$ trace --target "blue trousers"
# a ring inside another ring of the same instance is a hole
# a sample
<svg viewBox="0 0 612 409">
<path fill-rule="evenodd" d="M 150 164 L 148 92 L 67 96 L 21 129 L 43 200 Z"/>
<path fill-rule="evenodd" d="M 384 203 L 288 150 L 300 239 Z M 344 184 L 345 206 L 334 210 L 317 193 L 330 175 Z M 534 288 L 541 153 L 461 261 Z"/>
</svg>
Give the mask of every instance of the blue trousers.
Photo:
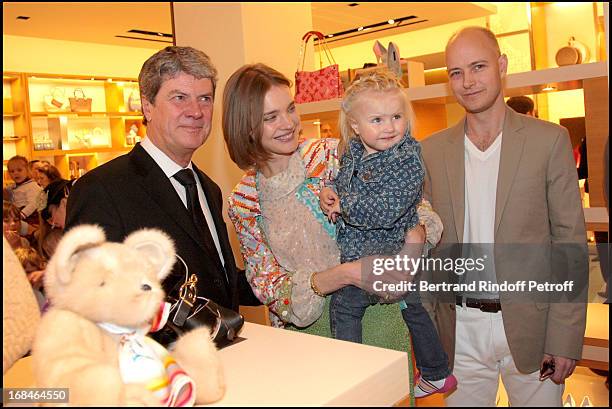
<svg viewBox="0 0 612 409">
<path fill-rule="evenodd" d="M 448 365 L 448 358 L 443 348 L 434 325 L 421 303 L 418 291 L 408 292 L 404 300 L 400 302 L 402 310 L 402 316 L 411 334 L 417 367 L 423 379 L 433 381 L 446 378 L 451 372 Z M 332 335 L 334 338 L 358 343 L 362 343 L 362 328 L 361 321 L 365 313 L 366 308 L 381 301 L 379 297 L 354 286 L 347 286 L 331 294 L 330 311 L 330 319 Z"/>
</svg>

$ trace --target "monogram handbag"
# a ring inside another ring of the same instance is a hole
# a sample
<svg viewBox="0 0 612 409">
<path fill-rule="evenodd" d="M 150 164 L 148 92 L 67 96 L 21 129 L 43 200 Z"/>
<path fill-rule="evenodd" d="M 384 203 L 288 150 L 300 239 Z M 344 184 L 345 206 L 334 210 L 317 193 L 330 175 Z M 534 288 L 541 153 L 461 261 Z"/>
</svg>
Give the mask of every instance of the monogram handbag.
<svg viewBox="0 0 612 409">
<path fill-rule="evenodd" d="M 305 103 L 337 98 L 341 97 L 344 91 L 342 81 L 340 77 L 339 68 L 334 59 L 322 33 L 315 31 L 308 31 L 302 38 L 302 42 L 298 62 L 298 68 L 295 75 L 295 85 L 296 89 L 295 100 L 296 103 Z M 319 70 L 310 72 L 303 70 L 304 66 L 306 46 L 310 38 L 317 38 L 317 45 L 319 49 Z M 321 53 L 325 54 L 330 65 L 326 67 L 323 66 Z"/>
<path fill-rule="evenodd" d="M 69 97 L 70 109 L 73 112 L 91 112 L 92 98 L 86 98 L 84 92 L 81 88 L 76 88 L 74 91 L 74 97 Z"/>
<path fill-rule="evenodd" d="M 211 334 L 211 338 L 217 347 L 221 348 L 232 343 L 244 323 L 244 318 L 238 313 L 232 310 L 219 305 L 211 300 L 206 298 L 197 296 L 197 277 L 194 273 L 190 275 L 186 269 L 186 280 L 180 287 L 177 297 L 168 296 L 166 300 L 172 304 L 168 321 L 166 325 L 178 336 L 204 325 L 210 328 Z"/>
<path fill-rule="evenodd" d="M 56 112 L 60 111 L 67 110 L 68 106 L 68 101 L 65 96 L 65 89 L 58 87 L 53 87 L 48 95 L 43 96 L 43 105 L 46 112 Z"/>
<path fill-rule="evenodd" d="M 136 112 L 141 111 L 141 103 L 140 94 L 138 90 L 132 90 L 128 98 L 128 109 L 132 112 Z"/>
</svg>

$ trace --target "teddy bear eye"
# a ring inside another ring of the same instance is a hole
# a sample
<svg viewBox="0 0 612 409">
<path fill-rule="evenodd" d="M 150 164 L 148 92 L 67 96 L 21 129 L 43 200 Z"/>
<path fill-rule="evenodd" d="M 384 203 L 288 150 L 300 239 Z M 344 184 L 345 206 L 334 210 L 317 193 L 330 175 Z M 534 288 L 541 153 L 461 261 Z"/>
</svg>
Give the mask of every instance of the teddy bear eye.
<svg viewBox="0 0 612 409">
<path fill-rule="evenodd" d="M 105 286 L 105 281 L 102 281 L 99 286 L 101 287 Z"/>
</svg>

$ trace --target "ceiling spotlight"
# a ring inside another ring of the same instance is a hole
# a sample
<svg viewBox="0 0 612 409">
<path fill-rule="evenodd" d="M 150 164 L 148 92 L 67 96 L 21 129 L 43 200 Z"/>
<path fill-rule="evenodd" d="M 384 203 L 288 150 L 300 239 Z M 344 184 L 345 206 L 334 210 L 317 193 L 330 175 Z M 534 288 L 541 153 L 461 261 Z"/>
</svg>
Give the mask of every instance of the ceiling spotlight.
<svg viewBox="0 0 612 409">
<path fill-rule="evenodd" d="M 16 19 L 21 20 L 27 20 L 31 18 L 28 16 L 17 16 Z"/>
<path fill-rule="evenodd" d="M 556 87 L 555 87 L 551 85 L 548 85 L 541 90 L 544 92 L 548 92 L 556 90 Z"/>
<path fill-rule="evenodd" d="M 327 38 L 336 37 L 332 41 L 337 41 L 343 36 L 358 35 L 362 35 L 366 33 L 362 33 L 369 30 L 376 32 L 380 31 L 393 29 L 402 25 L 409 25 L 418 23 L 423 22 L 429 20 L 413 21 L 410 20 L 414 20 L 419 18 L 414 15 L 408 16 L 390 19 L 375 23 L 364 26 L 353 28 L 343 31 L 327 34 Z M 389 27 L 390 24 L 393 27 Z"/>
</svg>

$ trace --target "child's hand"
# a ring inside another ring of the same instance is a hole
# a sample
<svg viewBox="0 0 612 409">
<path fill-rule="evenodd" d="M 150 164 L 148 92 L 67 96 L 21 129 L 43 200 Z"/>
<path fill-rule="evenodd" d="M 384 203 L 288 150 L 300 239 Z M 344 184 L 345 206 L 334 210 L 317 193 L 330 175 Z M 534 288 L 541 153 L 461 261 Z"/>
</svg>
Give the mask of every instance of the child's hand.
<svg viewBox="0 0 612 409">
<path fill-rule="evenodd" d="M 405 245 L 412 244 L 424 244 L 426 237 L 426 233 L 424 227 L 421 225 L 417 225 L 405 233 Z"/>
<path fill-rule="evenodd" d="M 18 232 L 10 230 L 5 230 L 4 232 L 4 236 L 7 240 L 13 250 L 17 249 L 17 248 L 21 247 L 21 237 L 18 233 Z"/>
<path fill-rule="evenodd" d="M 337 215 L 340 215 L 341 210 L 339 197 L 333 189 L 326 187 L 321 189 L 319 196 L 321 209 L 322 209 L 324 214 L 329 218 L 327 219 L 335 223 Z"/>
<path fill-rule="evenodd" d="M 42 287 L 45 270 L 36 270 L 38 271 L 34 271 L 27 273 L 27 277 L 31 285 L 34 289 L 39 289 Z"/>
</svg>

